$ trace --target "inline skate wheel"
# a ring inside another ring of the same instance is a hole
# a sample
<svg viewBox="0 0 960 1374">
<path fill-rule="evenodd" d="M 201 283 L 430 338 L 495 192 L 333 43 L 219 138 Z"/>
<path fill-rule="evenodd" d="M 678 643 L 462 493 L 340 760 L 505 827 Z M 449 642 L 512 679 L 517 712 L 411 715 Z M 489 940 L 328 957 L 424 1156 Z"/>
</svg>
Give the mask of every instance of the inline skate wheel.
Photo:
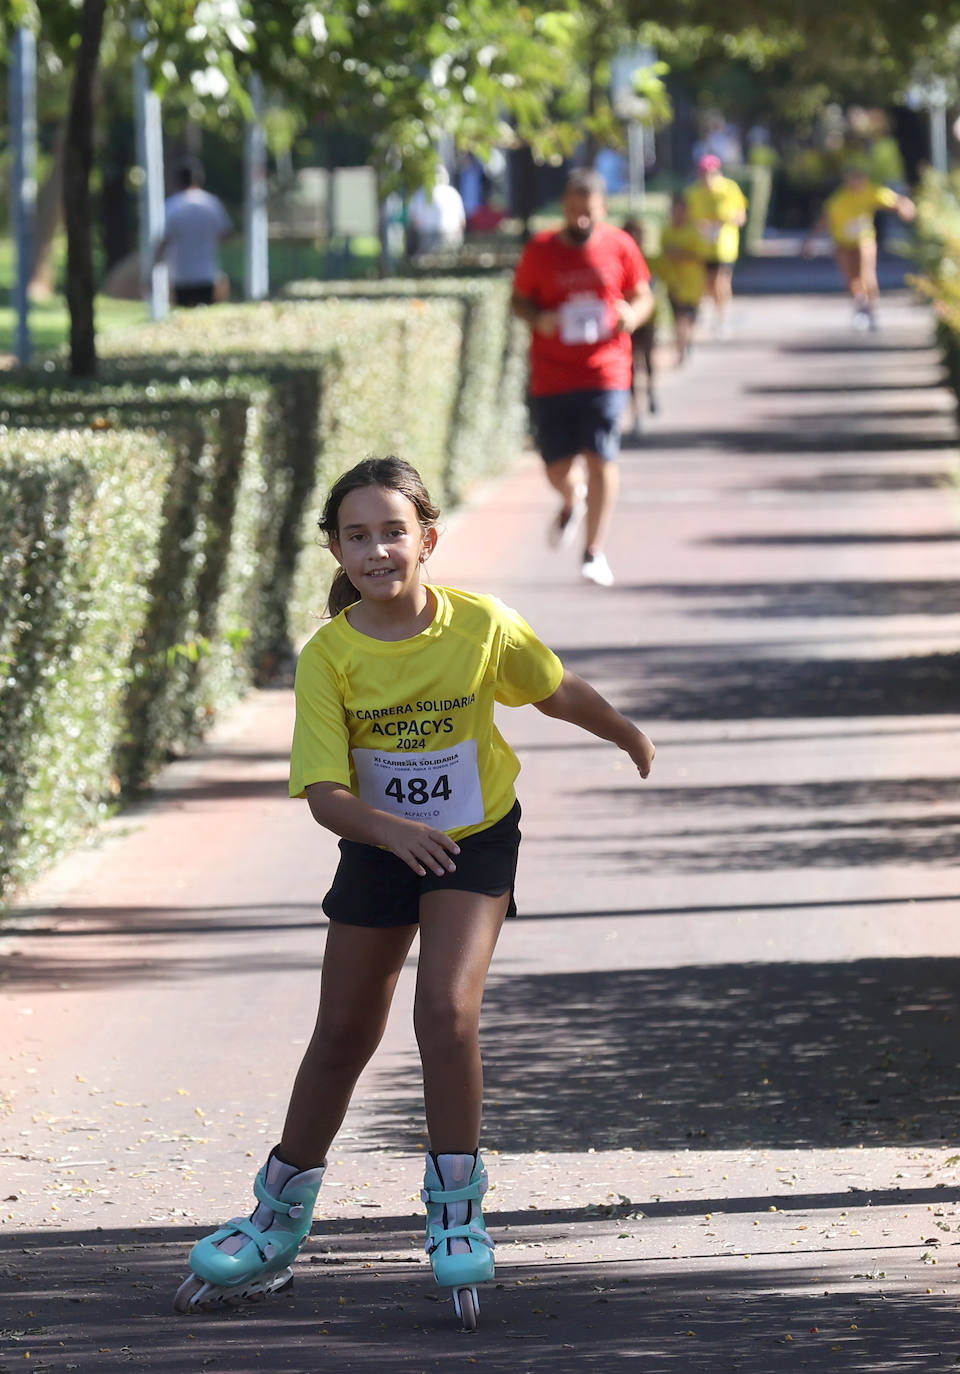
<svg viewBox="0 0 960 1374">
<path fill-rule="evenodd" d="M 184 1314 L 190 1311 L 194 1299 L 205 1286 L 205 1281 L 191 1273 L 178 1288 L 174 1297 L 173 1304 L 174 1311 L 179 1314 Z"/>
<path fill-rule="evenodd" d="M 287 1268 L 260 1278 L 253 1278 L 232 1288 L 225 1288 L 208 1282 L 191 1273 L 178 1289 L 172 1306 L 177 1314 L 206 1311 L 219 1306 L 231 1306 L 246 1302 L 260 1302 L 270 1295 L 284 1290 L 293 1283 L 293 1272 Z"/>
<path fill-rule="evenodd" d="M 453 1293 L 454 1309 L 461 1321 L 463 1330 L 472 1332 L 478 1330 L 479 1298 L 475 1287 L 455 1289 Z"/>
</svg>

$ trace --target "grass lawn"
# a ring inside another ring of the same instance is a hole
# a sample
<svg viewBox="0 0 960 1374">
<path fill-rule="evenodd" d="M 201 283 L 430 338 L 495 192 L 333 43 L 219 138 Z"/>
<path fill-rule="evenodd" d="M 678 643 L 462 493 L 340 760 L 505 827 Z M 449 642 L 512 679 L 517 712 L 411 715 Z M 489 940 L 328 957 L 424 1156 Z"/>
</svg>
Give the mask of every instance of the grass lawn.
<svg viewBox="0 0 960 1374">
<path fill-rule="evenodd" d="M 69 317 L 65 299 L 58 295 L 48 302 L 31 304 L 30 313 L 31 344 L 34 357 L 58 351 L 67 341 L 69 334 Z M 99 296 L 96 303 L 96 328 L 101 332 L 146 321 L 149 313 L 142 302 L 118 301 Z M 17 324 L 15 310 L 9 304 L 1 304 L 0 309 L 0 354 L 8 354 L 14 351 Z"/>
<path fill-rule="evenodd" d="M 69 317 L 65 297 L 59 292 L 47 302 L 31 302 L 30 315 L 31 347 L 34 357 L 58 351 L 67 342 L 69 335 Z M 7 238 L 0 238 L 0 355 L 14 353 L 17 325 L 16 312 L 12 302 L 15 267 L 13 242 Z M 96 325 L 99 332 L 136 324 L 149 318 L 145 304 L 135 301 L 119 301 L 100 296 L 96 303 Z M 65 261 L 65 244 L 61 238 L 56 247 L 55 258 L 58 282 L 62 283 Z"/>
<path fill-rule="evenodd" d="M 272 240 L 270 244 L 270 277 L 272 289 L 277 290 L 286 282 L 300 278 L 363 277 L 376 274 L 380 246 L 376 239 L 356 238 L 334 251 L 312 242 Z M 49 302 L 31 303 L 30 322 L 33 356 L 57 352 L 67 343 L 69 335 L 69 317 L 64 296 L 58 292 Z M 8 355 L 14 352 L 17 322 L 11 299 L 14 276 L 14 251 L 11 239 L 0 238 L 0 355 Z M 96 324 L 98 332 L 135 325 L 148 319 L 148 310 L 142 302 L 116 300 L 99 295 L 96 305 Z M 243 275 L 243 244 L 238 238 L 224 244 L 222 256 L 224 269 L 231 279 L 233 300 L 241 299 Z M 61 239 L 56 249 L 57 279 L 62 284 L 66 246 Z"/>
</svg>

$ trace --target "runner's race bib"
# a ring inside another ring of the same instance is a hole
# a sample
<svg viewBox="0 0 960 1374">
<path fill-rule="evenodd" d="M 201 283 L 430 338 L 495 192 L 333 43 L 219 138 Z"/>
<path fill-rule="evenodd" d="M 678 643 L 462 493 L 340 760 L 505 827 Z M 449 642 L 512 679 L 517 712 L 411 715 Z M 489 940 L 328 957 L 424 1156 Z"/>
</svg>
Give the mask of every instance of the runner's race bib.
<svg viewBox="0 0 960 1374">
<path fill-rule="evenodd" d="M 710 242 L 715 243 L 719 240 L 722 227 L 722 223 L 717 221 L 710 220 L 708 221 L 700 221 L 698 227 L 702 237 Z"/>
<path fill-rule="evenodd" d="M 868 236 L 872 227 L 872 218 L 868 215 L 861 215 L 843 222 L 842 231 L 843 237 L 848 240 L 858 240 Z"/>
<path fill-rule="evenodd" d="M 482 823 L 485 813 L 477 760 L 477 742 L 469 739 L 447 750 L 429 753 L 423 752 L 411 757 L 371 749 L 355 748 L 352 753 L 361 799 L 377 809 L 404 819 L 420 821 L 445 832 Z"/>
<path fill-rule="evenodd" d="M 602 299 L 593 296 L 573 297 L 559 308 L 560 340 L 566 344 L 594 344 L 609 337 L 611 332 L 608 322 L 606 304 Z"/>
</svg>

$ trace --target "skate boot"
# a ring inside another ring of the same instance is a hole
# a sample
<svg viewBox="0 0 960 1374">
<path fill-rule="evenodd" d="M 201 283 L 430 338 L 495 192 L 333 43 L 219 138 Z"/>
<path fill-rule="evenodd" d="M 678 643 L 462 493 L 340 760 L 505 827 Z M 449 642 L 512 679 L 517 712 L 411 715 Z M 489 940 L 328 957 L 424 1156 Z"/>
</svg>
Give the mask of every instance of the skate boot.
<svg viewBox="0 0 960 1374">
<path fill-rule="evenodd" d="M 291 1266 L 310 1231 L 315 1203 L 324 1173 L 323 1167 L 301 1172 L 280 1160 L 273 1151 L 254 1181 L 254 1191 L 259 1204 L 249 1218 L 236 1218 L 196 1243 L 190 1254 L 191 1273 L 178 1289 L 174 1299 L 174 1311 L 184 1313 L 241 1301 L 260 1299 L 287 1286 L 293 1279 Z"/>
<path fill-rule="evenodd" d="M 427 1207 L 426 1252 L 429 1256 L 437 1284 L 452 1291 L 455 1310 L 465 1330 L 476 1330 L 479 1305 L 476 1284 L 492 1279 L 494 1274 L 493 1242 L 486 1228 L 481 1208 L 481 1200 L 488 1187 L 488 1177 L 479 1154 L 435 1154 L 427 1156 L 422 1198 Z"/>
</svg>

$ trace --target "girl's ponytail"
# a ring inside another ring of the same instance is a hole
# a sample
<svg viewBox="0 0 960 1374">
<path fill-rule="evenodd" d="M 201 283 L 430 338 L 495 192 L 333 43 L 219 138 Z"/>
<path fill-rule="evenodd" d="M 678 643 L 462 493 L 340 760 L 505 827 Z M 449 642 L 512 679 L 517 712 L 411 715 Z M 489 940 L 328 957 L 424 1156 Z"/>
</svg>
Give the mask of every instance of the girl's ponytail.
<svg viewBox="0 0 960 1374">
<path fill-rule="evenodd" d="M 333 618 L 348 607 L 361 599 L 360 594 L 354 586 L 343 569 L 338 567 L 329 590 L 326 609 L 327 616 Z"/>
</svg>

